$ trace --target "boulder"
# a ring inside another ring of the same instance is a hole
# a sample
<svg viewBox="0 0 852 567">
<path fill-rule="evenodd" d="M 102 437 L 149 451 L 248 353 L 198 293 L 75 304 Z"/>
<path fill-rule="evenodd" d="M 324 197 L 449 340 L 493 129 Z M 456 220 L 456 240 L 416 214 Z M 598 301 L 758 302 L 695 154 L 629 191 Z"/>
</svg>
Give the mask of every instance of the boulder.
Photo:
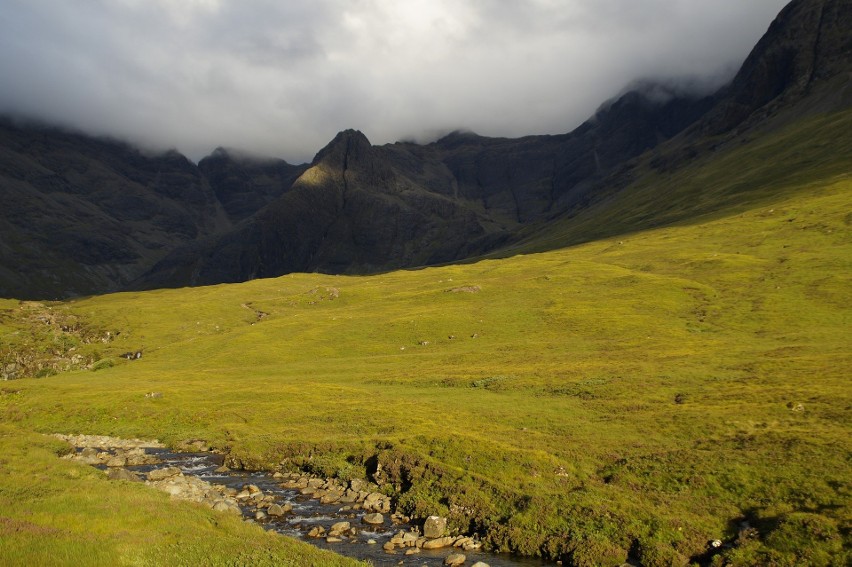
<svg viewBox="0 0 852 567">
<path fill-rule="evenodd" d="M 369 493 L 365 498 L 362 506 L 366 510 L 386 513 L 390 511 L 390 498 L 378 492 Z"/>
<path fill-rule="evenodd" d="M 122 455 L 117 455 L 107 460 L 106 465 L 108 467 L 123 467 L 127 465 L 127 458 Z"/>
<path fill-rule="evenodd" d="M 84 463 L 91 465 L 99 464 L 102 462 L 98 456 L 98 452 L 95 448 L 91 447 L 85 447 L 78 455 L 78 459 Z"/>
<path fill-rule="evenodd" d="M 124 480 L 134 482 L 141 482 L 142 479 L 140 477 L 137 473 L 128 470 L 124 468 L 112 468 L 107 471 L 107 476 L 109 480 Z"/>
<path fill-rule="evenodd" d="M 282 516 L 286 513 L 292 511 L 292 505 L 288 503 L 281 505 L 275 503 L 270 505 L 267 509 L 267 514 L 270 516 L 278 517 Z"/>
<path fill-rule="evenodd" d="M 439 538 L 445 535 L 447 524 L 447 518 L 436 516 L 430 516 L 424 521 L 423 535 L 429 539 Z"/>
<path fill-rule="evenodd" d="M 333 532 L 342 533 L 351 528 L 350 522 L 346 521 L 340 521 L 342 522 L 337 522 L 332 525 L 329 532 Z"/>
<path fill-rule="evenodd" d="M 159 464 L 161 461 L 157 456 L 146 454 L 142 448 L 135 448 L 125 452 L 126 462 L 126 466 L 134 466 L 150 464 Z"/>
<path fill-rule="evenodd" d="M 450 537 L 439 537 L 441 538 L 432 539 L 427 541 L 423 543 L 422 548 L 425 549 L 438 549 L 452 546 L 456 538 Z"/>
<path fill-rule="evenodd" d="M 320 497 L 320 504 L 330 504 L 335 503 L 340 501 L 341 494 L 336 492 L 330 492 Z"/>
<path fill-rule="evenodd" d="M 231 513 L 242 514 L 239 506 L 232 502 L 227 501 L 223 500 L 219 500 L 213 504 L 212 509 L 216 511 L 230 512 Z"/>
<path fill-rule="evenodd" d="M 358 493 L 351 489 L 347 489 L 344 494 L 340 497 L 339 502 L 347 504 L 351 504 L 357 501 L 358 497 Z"/>
<path fill-rule="evenodd" d="M 158 481 L 181 475 L 182 473 L 180 469 L 176 467 L 164 467 L 166 468 L 157 469 L 150 471 L 147 475 L 147 479 L 150 481 Z"/>
<path fill-rule="evenodd" d="M 382 525 L 384 522 L 384 516 L 380 513 L 372 513 L 366 514 L 362 517 L 362 522 L 367 524 L 376 525 Z"/>
<path fill-rule="evenodd" d="M 443 564 L 447 566 L 454 566 L 456 567 L 464 564 L 466 560 L 466 556 L 463 554 L 458 553 L 449 555 L 445 558 Z"/>
<path fill-rule="evenodd" d="M 312 537 L 316 538 L 321 537 L 325 535 L 325 531 L 324 527 L 320 526 L 316 526 L 310 530 L 307 535 L 310 537 Z"/>
<path fill-rule="evenodd" d="M 490 565 L 484 562 L 480 561 L 478 561 L 471 566 L 474 567 L 490 567 Z"/>
</svg>

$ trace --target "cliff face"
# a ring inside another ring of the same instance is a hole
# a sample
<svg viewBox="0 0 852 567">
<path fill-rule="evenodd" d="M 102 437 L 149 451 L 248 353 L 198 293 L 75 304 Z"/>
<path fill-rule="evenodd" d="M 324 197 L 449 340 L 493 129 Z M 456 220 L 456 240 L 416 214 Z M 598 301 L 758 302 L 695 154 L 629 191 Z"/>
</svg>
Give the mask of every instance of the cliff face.
<svg viewBox="0 0 852 567">
<path fill-rule="evenodd" d="M 282 160 L 253 158 L 220 148 L 196 166 L 175 152 L 149 156 L 122 143 L 0 121 L 0 186 L 6 207 L 0 209 L 0 297 L 58 297 L 124 289 L 234 282 L 298 271 L 361 273 L 455 261 L 504 248 L 556 216 L 573 213 L 607 197 L 640 173 L 632 160 L 653 149 L 652 166 L 662 171 L 675 169 L 698 154 L 754 129 L 804 113 L 837 110 L 851 106 L 852 0 L 795 0 L 780 13 L 730 84 L 711 97 L 684 97 L 662 85 L 645 84 L 602 105 L 596 114 L 572 133 L 501 140 L 458 131 L 428 145 L 400 143 L 374 147 L 362 133 L 349 130 L 339 133 L 309 164 L 291 165 Z"/>
<path fill-rule="evenodd" d="M 722 90 L 720 102 L 705 122 L 705 133 L 718 134 L 755 125 L 773 114 L 795 106 L 807 97 L 812 98 L 811 104 L 801 106 L 800 111 L 823 111 L 847 107 L 852 103 L 852 88 L 849 83 L 852 65 L 852 0 L 797 0 L 787 5 L 779 14 L 750 54 L 729 87 Z"/>
<path fill-rule="evenodd" d="M 215 196 L 231 221 L 235 223 L 249 217 L 281 196 L 306 169 L 306 165 L 292 165 L 281 159 L 263 159 L 242 155 L 236 151 L 217 148 L 212 154 L 199 162 L 198 167 L 199 172 L 207 181 Z"/>
<path fill-rule="evenodd" d="M 118 289 L 150 267 L 157 258 L 177 243 L 189 242 L 219 230 L 228 223 L 206 181 L 191 162 L 175 152 L 149 156 L 122 143 L 61 132 L 54 129 L 22 125 L 0 120 L 0 191 L 4 200 L 0 212 L 0 295 L 19 297 L 57 297 Z"/>
<path fill-rule="evenodd" d="M 319 271 L 333 273 L 360 273 L 449 262 L 482 254 L 512 242 L 520 228 L 581 204 L 593 185 L 616 167 L 682 130 L 710 107 L 711 99 L 676 99 L 656 103 L 639 92 L 630 92 L 604 106 L 594 117 L 572 133 L 559 136 L 533 136 L 517 139 L 493 139 L 458 131 L 426 146 L 404 143 L 373 147 L 363 133 L 350 130 L 339 133 L 289 187 L 250 220 L 216 238 L 176 249 L 135 284 L 141 287 L 191 285 L 240 281 L 298 271 Z M 206 159 L 201 164 L 209 171 Z"/>
</svg>

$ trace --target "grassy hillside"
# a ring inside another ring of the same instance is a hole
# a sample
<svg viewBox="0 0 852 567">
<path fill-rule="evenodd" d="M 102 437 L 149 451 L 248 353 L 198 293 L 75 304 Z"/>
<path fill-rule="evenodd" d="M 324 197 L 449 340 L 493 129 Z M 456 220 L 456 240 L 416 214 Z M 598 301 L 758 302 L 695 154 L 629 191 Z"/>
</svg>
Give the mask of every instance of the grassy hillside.
<svg viewBox="0 0 852 567">
<path fill-rule="evenodd" d="M 118 503 L 157 498 L 86 476 L 86 487 L 67 480 L 69 464 L 48 465 L 48 445 L 21 430 L 155 437 L 170 443 L 202 437 L 247 467 L 299 467 L 343 477 L 363 476 L 381 463 L 380 477 L 397 496 L 399 507 L 412 515 L 449 514 L 454 529 L 481 531 L 491 547 L 564 558 L 579 565 L 620 564 L 630 554 L 644 565 L 683 564 L 706 553 L 708 540 L 719 538 L 741 544 L 723 553 L 732 564 L 843 565 L 848 559 L 850 515 L 850 318 L 852 259 L 851 113 L 813 120 L 704 158 L 674 173 L 649 172 L 609 203 L 608 216 L 577 220 L 581 228 L 636 227 L 630 216 L 657 215 L 653 228 L 551 251 L 471 264 L 359 277 L 296 275 L 235 285 L 111 295 L 50 305 L 1 303 L 0 340 L 34 349 L 59 341 L 87 359 L 103 359 L 94 368 L 5 383 L 0 401 L 2 455 L 20 460 L 34 444 L 40 465 L 2 466 L 3 542 L 44 541 L 63 520 L 29 511 L 42 496 L 15 488 L 37 469 L 47 487 L 62 487 L 63 498 L 83 498 L 82 491 L 109 491 Z M 114 338 L 88 342 L 57 327 L 33 332 L 32 310 L 49 310 Z M 125 514 L 131 539 L 156 529 L 130 506 Z M 553 227 L 550 244 L 574 239 L 579 228 Z M 144 349 L 142 360 L 124 361 L 119 353 Z M 194 510 L 180 513 L 210 523 L 213 515 Z M 744 519 L 756 530 L 741 530 Z"/>
</svg>

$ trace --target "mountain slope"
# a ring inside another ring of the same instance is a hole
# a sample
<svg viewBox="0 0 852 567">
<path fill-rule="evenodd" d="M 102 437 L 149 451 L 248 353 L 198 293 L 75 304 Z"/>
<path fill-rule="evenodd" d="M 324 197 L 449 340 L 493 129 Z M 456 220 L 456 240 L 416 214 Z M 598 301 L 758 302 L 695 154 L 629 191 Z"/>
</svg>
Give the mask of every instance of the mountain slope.
<svg viewBox="0 0 852 567">
<path fill-rule="evenodd" d="M 152 264 L 163 251 L 178 242 L 187 242 L 217 230 L 228 223 L 207 184 L 193 164 L 175 152 L 150 157 L 122 143 L 2 121 L 0 125 L 0 187 L 4 200 L 0 216 L 0 295 L 23 297 L 57 297 L 118 289 Z"/>
</svg>

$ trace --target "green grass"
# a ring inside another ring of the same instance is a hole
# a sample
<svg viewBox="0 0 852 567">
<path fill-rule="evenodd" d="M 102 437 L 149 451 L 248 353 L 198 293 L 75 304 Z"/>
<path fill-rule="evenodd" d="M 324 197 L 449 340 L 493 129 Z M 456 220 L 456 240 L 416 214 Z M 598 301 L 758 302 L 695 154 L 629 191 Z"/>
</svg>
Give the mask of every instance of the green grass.
<svg viewBox="0 0 852 567">
<path fill-rule="evenodd" d="M 66 443 L 0 424 L 0 442 L 3 448 L 0 475 L 0 565 L 134 565 L 207 565 L 238 566 L 243 565 L 344 566 L 360 564 L 296 541 L 271 534 L 236 517 L 212 511 L 197 505 L 173 501 L 165 494 L 136 483 L 108 481 L 101 471 L 88 466 L 59 459 L 59 455 L 69 450 Z"/>
<path fill-rule="evenodd" d="M 852 186 L 848 166 L 850 113 L 813 120 L 699 161 L 673 174 L 648 173 L 612 202 L 612 217 L 596 217 L 612 233 L 637 225 L 624 215 L 652 213 L 652 188 L 672 196 L 656 201 L 662 226 L 555 250 L 461 265 L 356 277 L 299 274 L 235 285 L 112 295 L 53 304 L 52 310 L 75 315 L 90 328 L 113 332 L 112 342 L 79 346 L 115 362 L 112 367 L 7 383 L 0 398 L 0 419 L 7 424 L 2 453 L 23 456 L 28 445 L 45 445 L 21 430 L 155 437 L 172 444 L 203 437 L 235 463 L 257 468 L 298 467 L 343 477 L 364 476 L 376 459 L 400 507 L 413 515 L 448 514 L 453 529 L 478 530 L 493 548 L 564 558 L 578 565 L 620 564 L 630 552 L 646 565 L 683 564 L 706 551 L 708 539 L 735 539 L 740 521 L 747 518 L 759 533 L 726 554 L 732 564 L 843 565 L 848 559 L 850 519 L 850 304 L 852 300 Z M 41 448 L 46 487 L 61 489 L 64 498 L 85 498 L 90 491 L 72 483 Z M 147 529 L 167 543 L 169 536 L 131 505 L 122 517 L 132 541 Z M 15 510 L 40 499 L 10 491 L 26 474 L 4 471 L 0 492 Z M 121 503 L 147 498 L 139 488 L 90 479 Z M 530 251 L 573 239 L 572 224 L 557 224 Z M 53 550 L 86 555 L 85 545 L 72 538 L 55 542 Z M 13 530 L 3 541 L 45 541 L 55 536 Z M 7 326 L 22 325 L 15 302 L 2 302 Z M 229 543 L 210 543 L 214 556 L 236 562 Z M 213 514 L 191 509 L 186 519 L 210 524 Z M 42 516 L 37 525 L 59 530 L 66 522 Z M 129 362 L 116 357 L 143 348 L 143 359 Z M 78 522 L 105 512 L 81 506 Z M 157 560 L 179 552 L 163 542 Z M 461 286 L 480 286 L 478 293 L 448 291 Z M 684 212 L 703 207 L 704 216 Z"/>
</svg>

